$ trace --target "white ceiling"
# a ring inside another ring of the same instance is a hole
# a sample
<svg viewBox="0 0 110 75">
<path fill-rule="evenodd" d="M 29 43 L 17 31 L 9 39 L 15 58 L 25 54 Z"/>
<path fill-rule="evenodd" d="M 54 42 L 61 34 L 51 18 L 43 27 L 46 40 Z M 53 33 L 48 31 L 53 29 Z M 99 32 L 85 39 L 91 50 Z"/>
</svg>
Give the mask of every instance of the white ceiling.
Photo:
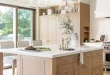
<svg viewBox="0 0 110 75">
<path fill-rule="evenodd" d="M 39 3 L 37 1 L 39 0 L 31 0 L 33 1 L 30 6 L 30 0 L 0 0 L 0 3 L 4 3 L 9 4 L 21 6 L 28 7 L 32 6 L 33 7 L 37 7 L 37 3 Z M 48 5 L 52 6 L 50 5 L 58 5 L 63 1 L 61 0 L 49 0 L 47 1 Z M 90 2 L 90 0 L 79 0 L 82 2 L 89 4 Z M 47 0 L 40 0 L 41 2 L 40 3 L 44 5 L 44 2 Z"/>
</svg>

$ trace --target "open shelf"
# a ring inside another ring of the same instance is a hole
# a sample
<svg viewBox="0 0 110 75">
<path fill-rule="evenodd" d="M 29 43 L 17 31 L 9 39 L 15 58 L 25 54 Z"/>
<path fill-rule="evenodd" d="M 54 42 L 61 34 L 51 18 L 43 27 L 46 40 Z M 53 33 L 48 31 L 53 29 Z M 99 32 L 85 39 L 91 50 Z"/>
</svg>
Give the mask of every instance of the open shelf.
<svg viewBox="0 0 110 75">
<path fill-rule="evenodd" d="M 89 27 L 85 26 L 84 27 L 84 42 L 89 42 L 89 36 L 90 34 Z"/>
<path fill-rule="evenodd" d="M 52 10 L 52 15 L 65 15 L 60 13 L 62 12 L 59 12 L 59 5 L 56 5 L 48 7 Z M 51 15 L 47 15 L 47 12 L 48 8 L 39 8 L 39 16 L 49 16 Z M 70 13 L 75 13 L 79 12 L 80 8 L 79 9 L 80 3 L 81 2 L 74 2 L 73 6 L 74 4 L 74 10 Z M 45 15 L 42 14 L 45 13 Z M 67 12 L 67 14 L 68 14 L 68 13 Z"/>
<path fill-rule="evenodd" d="M 46 15 L 42 15 L 39 17 L 44 16 L 59 16 L 68 15 L 77 14 L 81 14 L 78 12 L 76 13 L 70 13 L 62 14 L 58 14 Z"/>
</svg>

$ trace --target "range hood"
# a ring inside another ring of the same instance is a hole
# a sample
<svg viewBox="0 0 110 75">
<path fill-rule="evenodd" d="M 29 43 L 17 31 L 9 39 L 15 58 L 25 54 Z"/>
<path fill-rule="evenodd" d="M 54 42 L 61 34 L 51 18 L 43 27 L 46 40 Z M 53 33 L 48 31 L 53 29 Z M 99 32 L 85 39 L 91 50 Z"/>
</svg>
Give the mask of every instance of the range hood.
<svg viewBox="0 0 110 75">
<path fill-rule="evenodd" d="M 110 18 L 110 0 L 97 0 L 96 5 L 95 17 L 98 18 Z"/>
</svg>

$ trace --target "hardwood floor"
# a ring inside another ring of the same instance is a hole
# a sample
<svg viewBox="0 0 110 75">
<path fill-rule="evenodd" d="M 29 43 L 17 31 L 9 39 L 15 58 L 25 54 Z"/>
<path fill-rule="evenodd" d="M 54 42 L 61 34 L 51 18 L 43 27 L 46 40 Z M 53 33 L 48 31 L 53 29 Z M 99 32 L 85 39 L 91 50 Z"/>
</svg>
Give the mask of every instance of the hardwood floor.
<svg viewBox="0 0 110 75">
<path fill-rule="evenodd" d="M 110 75 L 110 72 L 104 72 L 104 75 Z"/>
<path fill-rule="evenodd" d="M 2 72 L 5 74 L 2 75 L 12 75 L 12 69 L 6 69 Z M 110 71 L 106 71 L 108 72 L 104 72 L 104 75 L 110 75 Z M 14 74 L 16 75 L 16 73 Z"/>
</svg>

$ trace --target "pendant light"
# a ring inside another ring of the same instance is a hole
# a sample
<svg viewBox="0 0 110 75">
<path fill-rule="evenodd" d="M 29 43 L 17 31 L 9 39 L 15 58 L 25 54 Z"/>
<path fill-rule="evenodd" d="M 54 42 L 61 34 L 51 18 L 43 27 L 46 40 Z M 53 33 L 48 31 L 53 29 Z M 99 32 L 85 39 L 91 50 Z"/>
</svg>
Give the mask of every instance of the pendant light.
<svg viewBox="0 0 110 75">
<path fill-rule="evenodd" d="M 70 11 L 74 9 L 74 0 L 64 0 L 60 3 L 59 8 L 59 9 L 62 13 L 62 11 L 66 11 L 66 13 L 72 12 Z"/>
<path fill-rule="evenodd" d="M 45 8 L 49 7 L 48 6 L 48 0 L 29 0 L 29 6 L 32 7 Z"/>
</svg>

